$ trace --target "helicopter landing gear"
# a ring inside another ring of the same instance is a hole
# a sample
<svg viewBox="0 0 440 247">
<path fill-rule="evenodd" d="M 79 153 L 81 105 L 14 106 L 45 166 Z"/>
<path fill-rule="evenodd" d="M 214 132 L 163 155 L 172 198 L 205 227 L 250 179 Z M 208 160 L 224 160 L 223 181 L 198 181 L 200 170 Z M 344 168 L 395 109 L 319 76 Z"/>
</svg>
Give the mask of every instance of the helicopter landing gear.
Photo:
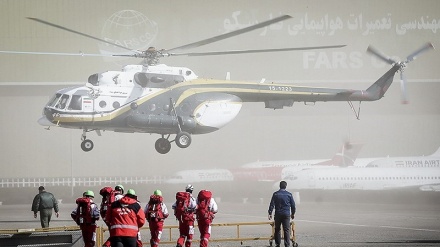
<svg viewBox="0 0 440 247">
<path fill-rule="evenodd" d="M 169 140 L 163 137 L 161 138 L 159 138 L 155 143 L 155 147 L 156 151 L 160 153 L 161 154 L 165 154 L 169 152 L 171 148 L 171 144 Z"/>
<path fill-rule="evenodd" d="M 181 148 L 187 148 L 191 143 L 191 137 L 189 133 L 185 132 L 182 131 L 177 134 L 175 140 L 177 146 Z"/>
<path fill-rule="evenodd" d="M 94 146 L 93 142 L 91 140 L 87 139 L 83 140 L 81 143 L 81 147 L 83 151 L 87 152 L 92 150 Z"/>
<path fill-rule="evenodd" d="M 187 148 L 191 143 L 191 137 L 189 133 L 182 131 L 176 135 L 175 140 L 169 141 L 169 135 L 165 139 L 164 135 L 155 142 L 155 150 L 161 154 L 165 154 L 169 152 L 171 148 L 171 142 L 175 142 L 178 147 L 183 148 Z"/>
<path fill-rule="evenodd" d="M 82 140 L 81 145 L 81 149 L 86 152 L 88 152 L 92 150 L 94 146 L 93 142 L 91 140 L 87 139 L 86 138 L 86 134 L 87 130 L 84 129 L 83 132 L 81 139 Z"/>
</svg>

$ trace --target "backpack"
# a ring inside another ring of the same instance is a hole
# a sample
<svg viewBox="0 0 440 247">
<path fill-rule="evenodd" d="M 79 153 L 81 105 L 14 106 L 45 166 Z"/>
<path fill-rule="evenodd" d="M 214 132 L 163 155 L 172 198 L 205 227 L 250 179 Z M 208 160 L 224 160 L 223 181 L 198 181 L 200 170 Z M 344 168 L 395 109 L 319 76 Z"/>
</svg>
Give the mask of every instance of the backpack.
<svg viewBox="0 0 440 247">
<path fill-rule="evenodd" d="M 211 212 L 209 207 L 211 198 L 212 198 L 212 192 L 207 190 L 201 190 L 198 195 L 197 200 L 197 209 L 196 213 L 198 221 L 199 220 L 205 220 L 212 221 L 215 215 Z"/>
<path fill-rule="evenodd" d="M 174 214 L 178 220 L 182 222 L 187 221 L 194 221 L 193 213 L 189 208 L 191 196 L 192 195 L 188 192 L 177 192 L 176 195 L 176 200 Z"/>
<path fill-rule="evenodd" d="M 113 192 L 113 188 L 109 187 L 104 187 L 99 192 L 102 197 L 102 200 L 100 206 L 100 214 L 102 218 L 105 218 L 106 213 L 108 209 L 111 204 L 109 201 L 111 193 Z M 114 196 L 113 197 L 114 199 Z"/>
<path fill-rule="evenodd" d="M 162 207 L 163 197 L 158 195 L 151 195 L 148 204 L 147 212 L 146 213 L 146 217 L 148 222 L 153 221 L 161 221 L 165 218 L 163 214 Z"/>
<path fill-rule="evenodd" d="M 92 212 L 91 205 L 92 203 L 90 198 L 86 197 L 81 197 L 76 200 L 77 207 L 76 212 L 74 219 L 75 221 L 78 225 L 85 224 L 89 224 L 94 223 L 94 219 L 92 217 Z"/>
</svg>

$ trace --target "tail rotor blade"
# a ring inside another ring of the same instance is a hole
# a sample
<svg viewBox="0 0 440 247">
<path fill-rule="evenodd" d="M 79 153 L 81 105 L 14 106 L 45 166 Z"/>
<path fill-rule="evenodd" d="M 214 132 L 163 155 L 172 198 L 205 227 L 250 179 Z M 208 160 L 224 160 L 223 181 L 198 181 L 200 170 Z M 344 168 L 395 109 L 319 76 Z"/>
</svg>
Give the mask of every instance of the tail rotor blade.
<svg viewBox="0 0 440 247">
<path fill-rule="evenodd" d="M 410 62 L 416 59 L 418 55 L 430 49 L 435 49 L 432 43 L 428 43 L 426 44 L 408 56 L 406 62 Z"/>
<path fill-rule="evenodd" d="M 388 56 L 384 54 L 377 49 L 370 45 L 366 51 L 373 54 L 382 60 L 387 63 L 392 64 L 396 63 L 397 61 L 394 60 Z"/>
<path fill-rule="evenodd" d="M 403 71 L 401 71 L 400 76 L 401 95 L 401 100 L 402 104 L 407 104 L 409 103 L 408 98 L 406 87 L 406 78 L 403 73 Z"/>
</svg>

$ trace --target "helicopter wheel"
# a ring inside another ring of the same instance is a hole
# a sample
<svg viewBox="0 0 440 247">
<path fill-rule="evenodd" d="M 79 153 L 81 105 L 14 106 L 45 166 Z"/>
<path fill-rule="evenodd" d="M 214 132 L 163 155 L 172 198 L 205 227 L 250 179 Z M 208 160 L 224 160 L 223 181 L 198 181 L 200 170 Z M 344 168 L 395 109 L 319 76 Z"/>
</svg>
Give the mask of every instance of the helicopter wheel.
<svg viewBox="0 0 440 247">
<path fill-rule="evenodd" d="M 181 148 L 187 148 L 191 143 L 191 137 L 189 133 L 185 132 L 179 132 L 176 136 L 175 141 L 177 146 Z"/>
<path fill-rule="evenodd" d="M 93 142 L 91 140 L 87 139 L 83 140 L 81 143 L 81 147 L 83 151 L 87 152 L 92 150 L 94 146 Z"/>
<path fill-rule="evenodd" d="M 171 144 L 167 139 L 162 137 L 163 138 L 159 138 L 155 143 L 155 147 L 156 151 L 160 153 L 161 154 L 165 154 L 169 152 L 171 148 Z"/>
</svg>

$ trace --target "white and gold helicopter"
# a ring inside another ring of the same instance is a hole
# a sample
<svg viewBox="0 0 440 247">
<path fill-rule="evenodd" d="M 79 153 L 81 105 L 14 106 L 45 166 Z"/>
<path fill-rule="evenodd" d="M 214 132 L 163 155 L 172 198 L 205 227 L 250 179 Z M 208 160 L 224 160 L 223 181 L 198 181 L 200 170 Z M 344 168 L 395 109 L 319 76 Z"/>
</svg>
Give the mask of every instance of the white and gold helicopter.
<svg viewBox="0 0 440 247">
<path fill-rule="evenodd" d="M 264 102 L 266 108 L 281 109 L 286 106 L 292 106 L 294 102 L 311 103 L 333 101 L 347 101 L 358 119 L 360 114 L 353 106 L 352 101 L 374 101 L 382 98 L 392 82 L 396 72 L 403 71 L 407 63 L 415 59 L 417 55 L 434 47 L 428 43 L 407 57 L 407 61 L 396 61 L 369 47 L 369 51 L 388 63 L 392 64 L 392 68 L 383 75 L 366 90 L 357 90 L 295 86 L 287 84 L 206 79 L 199 78 L 191 69 L 184 67 L 171 67 L 159 63 L 159 58 L 173 56 L 201 56 L 319 49 L 344 47 L 344 45 L 274 49 L 186 53 L 177 53 L 185 50 L 212 43 L 279 22 L 292 17 L 285 15 L 255 25 L 186 45 L 166 50 L 158 50 L 152 47 L 144 51 L 134 51 L 122 46 L 55 24 L 36 18 L 29 19 L 119 47 L 131 52 L 127 54 L 110 56 L 126 56 L 144 59 L 142 65 L 127 65 L 120 71 L 109 71 L 91 75 L 84 86 L 62 89 L 57 92 L 44 108 L 42 117 L 38 121 L 41 125 L 83 129 L 81 149 L 88 152 L 94 148 L 93 142 L 85 136 L 87 132 L 95 131 L 100 135 L 102 130 L 131 133 L 155 133 L 162 136 L 155 143 L 156 150 L 162 154 L 169 153 L 173 140 L 179 148 L 187 148 L 191 143 L 191 135 L 208 133 L 218 130 L 234 119 L 240 111 L 243 102 Z M 0 51 L 0 53 L 98 56 L 103 54 L 82 54 Z M 404 77 L 401 72 L 402 90 L 405 96 Z M 175 139 L 170 139 L 170 135 L 175 135 Z"/>
</svg>

